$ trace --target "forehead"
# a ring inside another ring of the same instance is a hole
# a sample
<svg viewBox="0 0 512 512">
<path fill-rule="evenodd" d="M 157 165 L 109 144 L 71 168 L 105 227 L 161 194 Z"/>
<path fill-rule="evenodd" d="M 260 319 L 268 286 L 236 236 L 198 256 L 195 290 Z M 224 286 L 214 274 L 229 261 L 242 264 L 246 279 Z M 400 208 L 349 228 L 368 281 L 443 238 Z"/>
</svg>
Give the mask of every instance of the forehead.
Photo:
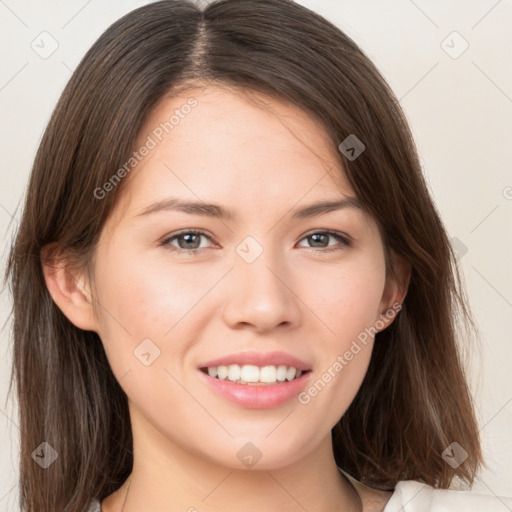
<svg viewBox="0 0 512 512">
<path fill-rule="evenodd" d="M 293 204 L 304 198 L 333 198 L 342 195 L 355 196 L 345 176 L 337 149 L 320 122 L 296 106 L 282 102 L 257 92 L 210 86 L 188 90 L 162 98 L 146 119 L 135 142 L 135 150 L 145 145 L 151 148 L 135 167 L 124 186 L 130 192 L 122 210 L 137 208 L 152 200 L 169 195 L 227 203 L 235 203 L 250 208 L 262 207 L 265 202 Z"/>
</svg>

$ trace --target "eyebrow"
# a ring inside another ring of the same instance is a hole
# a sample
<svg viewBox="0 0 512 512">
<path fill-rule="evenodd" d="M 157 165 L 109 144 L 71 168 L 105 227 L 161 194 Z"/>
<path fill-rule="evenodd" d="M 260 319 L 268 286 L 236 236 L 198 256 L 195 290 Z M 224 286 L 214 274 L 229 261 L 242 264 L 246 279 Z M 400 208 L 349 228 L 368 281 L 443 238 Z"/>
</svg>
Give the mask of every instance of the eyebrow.
<svg viewBox="0 0 512 512">
<path fill-rule="evenodd" d="M 144 216 L 163 211 L 178 211 L 193 215 L 205 216 L 215 218 L 226 220 L 233 220 L 237 216 L 231 211 L 218 204 L 207 203 L 200 201 L 196 201 L 182 200 L 174 197 L 170 197 L 152 204 L 145 208 L 139 213 L 134 216 L 137 217 Z M 292 219 L 303 219 L 318 216 L 329 212 L 347 208 L 355 208 L 360 210 L 364 210 L 362 205 L 358 199 L 346 196 L 340 199 L 331 201 L 314 203 L 293 211 Z"/>
</svg>

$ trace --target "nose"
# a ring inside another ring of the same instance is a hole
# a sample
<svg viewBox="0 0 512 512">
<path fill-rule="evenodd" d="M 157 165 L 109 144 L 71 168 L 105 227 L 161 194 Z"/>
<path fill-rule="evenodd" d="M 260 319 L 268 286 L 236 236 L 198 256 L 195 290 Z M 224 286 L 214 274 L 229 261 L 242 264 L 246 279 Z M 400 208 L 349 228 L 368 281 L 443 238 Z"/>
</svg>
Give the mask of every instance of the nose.
<svg viewBox="0 0 512 512">
<path fill-rule="evenodd" d="M 241 259 L 235 262 L 235 267 L 230 274 L 225 293 L 225 302 L 223 312 L 224 320 L 228 326 L 234 329 L 250 328 L 256 332 L 264 332 L 271 331 L 278 327 L 291 329 L 297 327 L 300 322 L 300 301 L 293 289 L 293 278 L 283 262 L 278 265 L 275 258 L 268 257 L 265 251 L 251 264 Z"/>
</svg>

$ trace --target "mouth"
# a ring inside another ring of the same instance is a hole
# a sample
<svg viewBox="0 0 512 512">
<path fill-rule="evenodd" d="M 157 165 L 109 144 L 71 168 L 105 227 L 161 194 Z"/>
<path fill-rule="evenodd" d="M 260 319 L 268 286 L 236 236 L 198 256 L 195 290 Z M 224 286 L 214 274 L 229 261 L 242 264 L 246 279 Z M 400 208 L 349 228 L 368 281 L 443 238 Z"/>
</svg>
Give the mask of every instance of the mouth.
<svg viewBox="0 0 512 512">
<path fill-rule="evenodd" d="M 253 386 L 274 386 L 299 379 L 303 375 L 311 372 L 311 370 L 306 370 L 298 369 L 294 366 L 278 365 L 269 365 L 261 366 L 245 364 L 245 365 L 234 364 L 226 365 L 212 366 L 199 368 L 201 372 L 214 379 L 227 381 L 238 384 Z"/>
<path fill-rule="evenodd" d="M 311 364 L 291 354 L 280 351 L 265 352 L 257 351 L 243 351 L 200 363 L 197 368 L 197 373 L 201 381 L 216 395 L 240 407 L 254 409 L 269 409 L 289 403 L 301 392 L 310 381 L 313 373 L 313 368 Z"/>
<path fill-rule="evenodd" d="M 301 370 L 283 365 L 274 366 L 270 365 L 260 367 L 253 365 L 243 365 L 231 364 L 229 365 L 211 366 L 199 368 L 197 372 L 200 379 L 215 395 L 234 404 L 239 407 L 250 409 L 271 409 L 291 402 L 306 386 L 311 380 L 312 370 Z"/>
</svg>

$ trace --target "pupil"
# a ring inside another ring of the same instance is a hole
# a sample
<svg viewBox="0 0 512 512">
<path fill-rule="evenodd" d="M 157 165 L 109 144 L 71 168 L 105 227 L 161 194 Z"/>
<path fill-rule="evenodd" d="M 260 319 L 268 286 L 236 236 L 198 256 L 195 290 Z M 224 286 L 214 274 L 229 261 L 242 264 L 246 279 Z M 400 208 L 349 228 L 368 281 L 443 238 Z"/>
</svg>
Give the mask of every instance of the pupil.
<svg viewBox="0 0 512 512">
<path fill-rule="evenodd" d="M 314 241 L 314 243 L 318 241 L 319 240 L 315 240 L 315 237 L 325 237 L 326 235 L 319 233 L 315 234 L 314 234 L 309 238 L 312 238 Z"/>
<path fill-rule="evenodd" d="M 197 237 L 196 244 L 191 243 L 195 246 L 193 247 L 189 246 L 191 245 L 185 245 L 184 249 L 185 248 L 198 248 L 198 246 L 197 242 L 199 239 L 199 235 L 191 233 L 192 234 L 188 234 L 182 235 L 182 237 L 185 241 L 186 243 L 190 243 L 191 241 L 191 237 Z"/>
</svg>

